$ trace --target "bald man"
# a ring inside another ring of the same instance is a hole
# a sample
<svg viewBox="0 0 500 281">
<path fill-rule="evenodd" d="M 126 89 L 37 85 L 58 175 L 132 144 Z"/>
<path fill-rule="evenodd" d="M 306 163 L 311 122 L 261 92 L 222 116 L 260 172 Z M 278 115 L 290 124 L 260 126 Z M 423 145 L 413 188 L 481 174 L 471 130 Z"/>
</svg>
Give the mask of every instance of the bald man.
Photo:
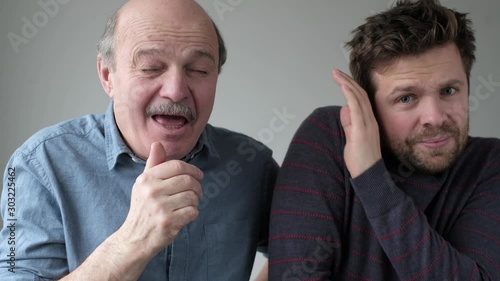
<svg viewBox="0 0 500 281">
<path fill-rule="evenodd" d="M 0 234 L 0 280 L 176 280 L 196 281 L 205 280 L 249 280 L 256 250 L 267 251 L 268 219 L 272 192 L 278 168 L 270 149 L 247 136 L 207 124 L 213 107 L 218 76 L 226 58 L 224 43 L 215 25 L 206 13 L 196 2 L 189 0 L 130 0 L 108 22 L 105 32 L 98 45 L 97 68 L 101 83 L 111 102 L 105 114 L 84 116 L 43 129 L 18 148 L 9 161 L 5 172 L 1 208 L 4 226 Z M 15 208 L 11 202 L 9 192 L 15 192 Z"/>
</svg>

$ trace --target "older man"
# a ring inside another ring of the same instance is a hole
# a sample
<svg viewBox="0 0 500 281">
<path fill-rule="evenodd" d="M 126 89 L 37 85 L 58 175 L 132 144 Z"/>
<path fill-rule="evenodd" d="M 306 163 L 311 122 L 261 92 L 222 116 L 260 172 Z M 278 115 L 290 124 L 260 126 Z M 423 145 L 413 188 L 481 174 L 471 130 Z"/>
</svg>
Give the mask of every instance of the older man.
<svg viewBox="0 0 500 281">
<path fill-rule="evenodd" d="M 221 35 L 207 14 L 196 2 L 189 0 L 130 0 L 109 21 L 104 35 L 99 44 L 97 67 L 102 86 L 112 101 L 105 115 L 91 115 L 65 122 L 45 129 L 33 136 L 16 151 L 7 165 L 2 198 L 2 214 L 5 226 L 1 232 L 0 275 L 1 280 L 158 280 L 248 280 L 257 248 L 266 245 L 270 199 L 278 167 L 268 148 L 246 136 L 207 124 L 213 107 L 218 75 L 227 55 Z M 11 234 L 10 224 L 14 224 L 16 241 L 8 247 Z M 15 209 L 10 205 L 8 192 L 16 193 Z"/>
<path fill-rule="evenodd" d="M 270 280 L 384 280 L 500 280 L 500 143 L 499 139 L 468 137 L 468 113 L 469 79 L 475 56 L 474 35 L 466 15 L 441 6 L 436 0 L 402 0 L 390 9 L 371 17 L 353 32 L 354 38 L 347 44 L 351 49 L 350 67 L 354 80 L 340 71 L 334 71 L 333 77 L 348 101 L 345 107 L 326 107 L 318 109 L 305 120 L 292 141 L 277 182 L 271 215 L 270 248 Z"/>
</svg>

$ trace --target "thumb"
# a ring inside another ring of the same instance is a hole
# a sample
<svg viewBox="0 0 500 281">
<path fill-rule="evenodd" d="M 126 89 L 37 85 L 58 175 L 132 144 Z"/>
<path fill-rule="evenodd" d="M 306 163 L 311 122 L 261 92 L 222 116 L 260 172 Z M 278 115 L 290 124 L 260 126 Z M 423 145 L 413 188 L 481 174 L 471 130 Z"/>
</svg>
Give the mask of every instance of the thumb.
<svg viewBox="0 0 500 281">
<path fill-rule="evenodd" d="M 344 129 L 345 130 L 349 128 L 351 124 L 350 111 L 349 106 L 347 105 L 345 105 L 341 108 L 340 113 L 340 118 L 342 126 Z"/>
<path fill-rule="evenodd" d="M 149 169 L 166 161 L 167 160 L 163 146 L 160 142 L 156 142 L 152 143 L 149 156 L 147 160 L 145 169 Z"/>
</svg>

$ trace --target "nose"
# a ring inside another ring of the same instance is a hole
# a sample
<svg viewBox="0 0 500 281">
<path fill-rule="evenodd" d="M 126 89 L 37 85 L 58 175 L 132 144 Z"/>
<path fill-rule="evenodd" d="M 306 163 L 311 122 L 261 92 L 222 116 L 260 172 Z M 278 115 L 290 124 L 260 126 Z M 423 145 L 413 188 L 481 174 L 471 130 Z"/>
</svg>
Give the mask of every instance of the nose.
<svg viewBox="0 0 500 281">
<path fill-rule="evenodd" d="M 425 126 L 439 127 L 446 121 L 447 117 L 446 109 L 444 105 L 439 98 L 429 97 L 426 102 L 422 103 L 421 117 L 420 117 L 422 125 Z"/>
<path fill-rule="evenodd" d="M 187 78 L 183 70 L 178 68 L 173 67 L 164 74 L 162 78 L 162 85 L 159 94 L 161 97 L 166 98 L 174 102 L 178 102 L 182 101 L 186 99 L 190 96 L 190 90 L 187 82 Z"/>
</svg>

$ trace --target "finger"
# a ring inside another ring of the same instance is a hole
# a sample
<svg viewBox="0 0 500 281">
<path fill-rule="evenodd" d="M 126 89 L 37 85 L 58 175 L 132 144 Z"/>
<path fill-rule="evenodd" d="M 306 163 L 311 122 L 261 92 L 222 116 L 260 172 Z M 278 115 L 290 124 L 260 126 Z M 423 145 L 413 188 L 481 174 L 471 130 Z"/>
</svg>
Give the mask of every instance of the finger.
<svg viewBox="0 0 500 281">
<path fill-rule="evenodd" d="M 173 212 L 173 214 L 176 219 L 176 223 L 180 226 L 184 226 L 189 223 L 195 220 L 198 216 L 199 212 L 197 207 L 191 206 L 186 206 L 188 207 L 180 208 Z"/>
<path fill-rule="evenodd" d="M 332 73 L 332 76 L 335 82 L 340 86 L 342 93 L 345 97 L 349 106 L 350 120 L 352 124 L 361 126 L 365 126 L 364 114 L 362 110 L 358 96 L 355 92 L 355 90 L 344 75 L 342 75 L 342 72 L 338 70 L 334 70 Z"/>
<path fill-rule="evenodd" d="M 183 175 L 188 175 L 193 177 L 198 180 L 201 180 L 203 177 L 203 172 L 197 167 L 193 165 L 180 160 L 171 160 L 160 164 L 151 169 L 150 170 L 151 175 L 156 178 L 162 179 L 162 180 L 171 178 L 176 176 Z"/>
<path fill-rule="evenodd" d="M 149 169 L 158 165 L 166 161 L 166 155 L 163 147 L 161 143 L 159 142 L 155 142 L 151 144 L 151 146 L 149 156 L 146 163 L 145 170 Z"/>
<path fill-rule="evenodd" d="M 356 97 L 360 106 L 361 110 L 363 113 L 365 124 L 369 124 L 370 120 L 374 117 L 373 112 L 373 111 L 370 100 L 369 100 L 367 92 L 352 78 L 348 75 L 339 70 L 337 70 L 339 75 L 340 75 L 349 86 L 350 89 L 352 89 L 353 93 Z"/>
<path fill-rule="evenodd" d="M 342 126 L 347 136 L 348 138 L 350 134 L 351 119 L 350 121 L 350 112 L 349 107 L 350 106 L 346 105 L 342 107 L 340 111 L 340 118 Z"/>
<path fill-rule="evenodd" d="M 165 202 L 165 205 L 169 210 L 174 211 L 187 207 L 191 206 L 197 208 L 199 205 L 199 199 L 198 195 L 191 191 L 187 191 L 185 192 L 178 193 L 176 194 L 168 197 Z"/>
<path fill-rule="evenodd" d="M 191 176 L 187 175 L 181 175 L 168 179 L 164 180 L 158 183 L 158 184 L 155 188 L 160 190 L 157 195 L 166 196 L 170 196 L 187 191 L 191 191 L 195 193 L 198 197 L 202 197 L 202 187 L 199 181 Z"/>
</svg>

